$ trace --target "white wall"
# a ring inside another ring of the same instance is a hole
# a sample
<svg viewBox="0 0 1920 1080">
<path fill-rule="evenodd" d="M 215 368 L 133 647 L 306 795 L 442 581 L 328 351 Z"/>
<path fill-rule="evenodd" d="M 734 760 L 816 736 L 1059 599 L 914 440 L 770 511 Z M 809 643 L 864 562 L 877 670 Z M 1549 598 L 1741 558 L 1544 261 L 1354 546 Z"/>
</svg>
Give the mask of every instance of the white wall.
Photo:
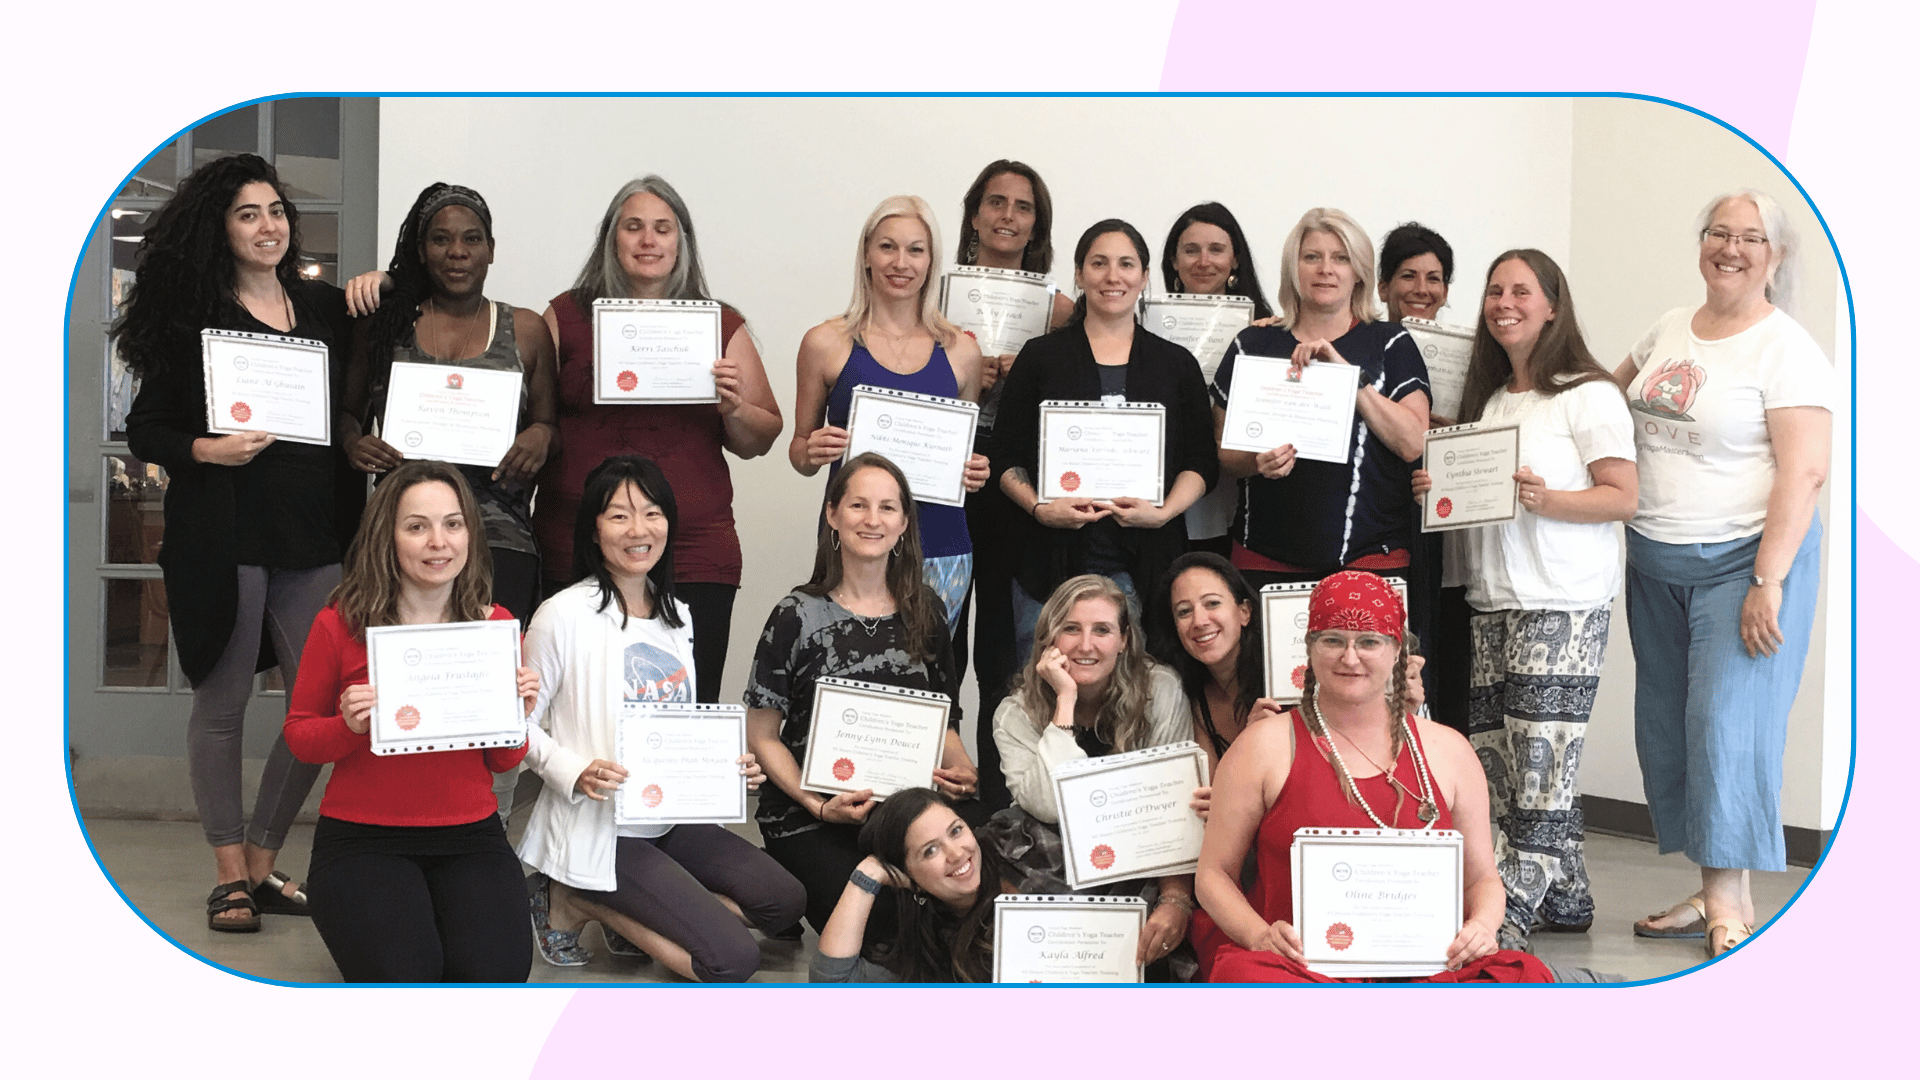
<svg viewBox="0 0 1920 1080">
<path fill-rule="evenodd" d="M 1377 239 L 1398 222 L 1417 219 L 1441 231 L 1456 248 L 1457 273 L 1449 321 L 1470 324 L 1487 261 L 1509 247 L 1541 247 L 1569 269 L 1595 352 L 1616 358 L 1664 308 L 1696 299 L 1701 291 L 1685 236 L 1694 211 L 1709 192 L 1746 182 L 1788 194 L 1790 189 L 1755 151 L 1707 121 L 1666 106 L 1617 100 L 1470 99 L 1116 98 L 396 99 L 382 101 L 380 232 L 390 239 L 420 186 L 441 179 L 478 188 L 493 206 L 499 245 L 488 294 L 536 309 L 573 281 L 607 200 L 626 179 L 651 171 L 669 178 L 690 204 L 712 288 L 748 316 L 782 407 L 791 410 L 794 354 L 803 331 L 846 306 L 859 227 L 874 204 L 892 193 L 919 193 L 938 211 L 949 260 L 964 189 L 986 161 L 1009 156 L 1036 166 L 1055 197 L 1055 279 L 1070 286 L 1072 246 L 1085 225 L 1112 215 L 1134 222 L 1157 252 L 1174 217 L 1193 202 L 1221 200 L 1242 220 L 1269 293 L 1279 284 L 1277 257 L 1286 231 L 1307 207 L 1333 204 L 1353 214 Z M 722 699 L 737 698 L 765 610 L 810 569 L 812 524 L 823 480 L 798 478 L 784 461 L 784 437 L 768 457 L 734 466 L 745 569 Z M 1582 778 L 1586 791 L 1619 799 L 1641 800 L 1631 743 L 1631 669 L 1623 615 L 1619 615 Z M 1821 682 L 1814 672 L 1801 699 L 1789 761 L 1788 823 L 1819 825 Z M 1831 308 L 1810 326 L 1823 342 L 1831 336 Z"/>
</svg>

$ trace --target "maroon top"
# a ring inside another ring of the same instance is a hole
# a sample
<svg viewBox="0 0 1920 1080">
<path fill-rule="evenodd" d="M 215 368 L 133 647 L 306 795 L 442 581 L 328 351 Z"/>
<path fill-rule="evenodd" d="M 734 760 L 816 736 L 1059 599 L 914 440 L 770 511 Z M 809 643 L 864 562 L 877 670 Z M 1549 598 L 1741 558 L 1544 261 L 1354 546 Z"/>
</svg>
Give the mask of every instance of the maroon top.
<svg viewBox="0 0 1920 1080">
<path fill-rule="evenodd" d="M 676 498 L 680 518 L 673 548 L 676 581 L 739 585 L 743 560 L 732 509 L 733 489 L 722 446 L 723 421 L 716 405 L 598 405 L 593 402 L 593 331 L 591 311 L 582 311 L 567 292 L 551 301 L 558 322 L 557 411 L 561 451 L 548 459 L 539 476 L 533 523 L 546 578 L 572 581 L 574 521 L 588 472 L 611 455 L 639 453 L 660 465 Z M 740 314 L 723 304 L 721 322 L 722 348 L 745 323 Z"/>
</svg>

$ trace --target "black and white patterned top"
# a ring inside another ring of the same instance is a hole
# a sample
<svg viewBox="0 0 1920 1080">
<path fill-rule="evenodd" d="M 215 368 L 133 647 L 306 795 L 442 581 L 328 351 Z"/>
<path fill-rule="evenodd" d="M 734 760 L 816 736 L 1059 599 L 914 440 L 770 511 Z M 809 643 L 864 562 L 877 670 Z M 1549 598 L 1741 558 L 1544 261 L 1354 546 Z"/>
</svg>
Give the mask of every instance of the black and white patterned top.
<svg viewBox="0 0 1920 1080">
<path fill-rule="evenodd" d="M 874 620 L 860 619 L 834 601 L 796 591 L 781 599 L 771 612 L 758 644 L 743 701 L 748 709 L 773 709 L 784 715 L 779 737 L 797 762 L 804 761 L 811 724 L 815 682 L 822 677 L 835 677 L 945 694 L 953 703 L 948 724 L 957 730 L 960 713 L 955 665 L 944 621 L 937 619 L 931 660 L 922 664 L 909 659 L 902 620 L 896 615 Z M 774 784 L 766 784 L 761 791 L 756 819 L 764 837 L 780 837 L 817 829 L 822 823 Z"/>
</svg>

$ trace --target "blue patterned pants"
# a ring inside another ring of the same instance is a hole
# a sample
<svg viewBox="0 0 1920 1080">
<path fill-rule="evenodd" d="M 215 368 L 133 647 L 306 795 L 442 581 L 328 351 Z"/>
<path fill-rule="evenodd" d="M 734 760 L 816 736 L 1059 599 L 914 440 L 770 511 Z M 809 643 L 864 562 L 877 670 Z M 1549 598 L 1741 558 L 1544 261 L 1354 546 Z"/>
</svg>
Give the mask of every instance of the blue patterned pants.
<svg viewBox="0 0 1920 1080">
<path fill-rule="evenodd" d="M 1506 922 L 1523 935 L 1538 922 L 1576 926 L 1592 921 L 1593 905 L 1583 859 L 1584 821 L 1578 797 L 1577 775 L 1608 637 L 1610 605 L 1579 611 L 1507 610 L 1473 614 L 1469 736 L 1487 776 L 1497 863 L 1507 891 Z"/>
</svg>

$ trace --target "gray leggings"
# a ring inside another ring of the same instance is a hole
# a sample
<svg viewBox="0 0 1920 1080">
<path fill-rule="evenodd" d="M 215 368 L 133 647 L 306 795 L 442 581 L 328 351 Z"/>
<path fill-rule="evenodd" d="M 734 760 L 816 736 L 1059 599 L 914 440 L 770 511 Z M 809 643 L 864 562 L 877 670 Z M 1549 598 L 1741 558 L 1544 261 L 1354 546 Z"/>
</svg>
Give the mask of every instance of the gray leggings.
<svg viewBox="0 0 1920 1080">
<path fill-rule="evenodd" d="M 242 737 L 244 717 L 251 694 L 262 634 L 268 635 L 285 683 L 291 688 L 296 679 L 299 661 L 311 624 L 340 578 L 339 563 L 305 570 L 287 571 L 247 565 L 237 566 L 238 600 L 235 623 L 225 650 L 209 675 L 195 687 L 188 727 L 188 761 L 195 802 L 208 843 L 220 847 L 249 841 L 263 848 L 278 850 L 318 774 L 319 767 L 295 760 L 279 734 L 265 763 L 251 827 L 244 826 L 241 813 Z"/>
</svg>

